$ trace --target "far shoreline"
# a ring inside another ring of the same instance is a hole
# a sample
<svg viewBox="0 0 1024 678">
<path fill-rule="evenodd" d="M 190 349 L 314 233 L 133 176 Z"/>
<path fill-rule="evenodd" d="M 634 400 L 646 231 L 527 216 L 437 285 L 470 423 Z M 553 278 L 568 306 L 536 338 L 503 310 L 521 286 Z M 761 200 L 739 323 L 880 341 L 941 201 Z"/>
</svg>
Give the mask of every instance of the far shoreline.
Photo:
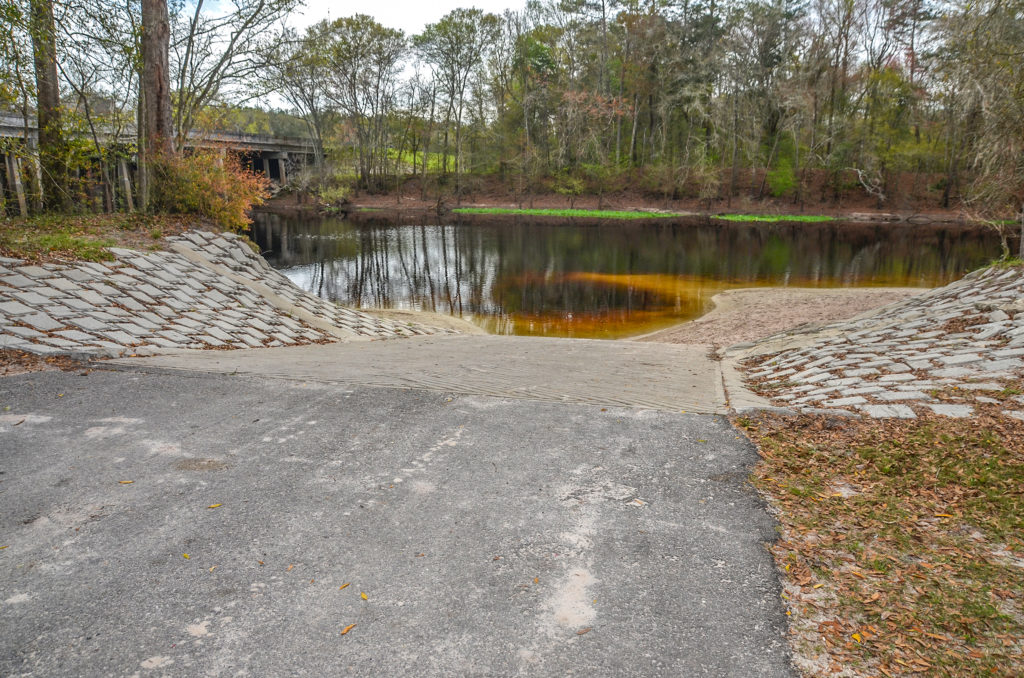
<svg viewBox="0 0 1024 678">
<path fill-rule="evenodd" d="M 725 205 L 706 210 L 680 201 L 667 205 L 660 201 L 599 199 L 593 196 L 583 196 L 569 204 L 563 197 L 542 195 L 520 201 L 499 200 L 466 200 L 459 203 L 449 199 L 423 200 L 417 197 L 390 194 L 358 195 L 352 201 L 336 207 L 321 205 L 311 196 L 299 193 L 280 194 L 255 210 L 287 216 L 339 216 L 355 219 L 451 218 L 468 221 L 508 218 L 559 219 L 610 221 L 616 217 L 605 218 L 597 214 L 566 215 L 562 214 L 547 215 L 531 213 L 536 210 L 623 213 L 635 214 L 632 219 L 643 220 L 645 212 L 652 219 L 685 219 L 692 218 L 719 219 L 736 223 L 761 223 L 774 221 L 788 223 L 804 221 L 828 224 L 857 223 L 903 225 L 958 225 L 966 227 L 988 227 L 987 223 L 958 210 L 881 210 L 864 207 L 846 208 L 822 204 L 808 205 L 802 210 L 798 206 L 768 203 Z M 501 213 L 473 213 L 498 210 Z"/>
</svg>

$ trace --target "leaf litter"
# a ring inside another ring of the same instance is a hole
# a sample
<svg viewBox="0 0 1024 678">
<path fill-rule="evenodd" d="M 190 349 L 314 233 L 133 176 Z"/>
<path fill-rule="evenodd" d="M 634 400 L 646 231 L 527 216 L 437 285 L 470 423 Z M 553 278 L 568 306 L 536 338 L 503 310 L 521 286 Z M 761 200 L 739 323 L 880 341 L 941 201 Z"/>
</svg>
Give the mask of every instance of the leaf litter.
<svg viewBox="0 0 1024 678">
<path fill-rule="evenodd" d="M 799 668 L 809 676 L 1024 676 L 1024 531 L 1024 422 L 1004 416 L 993 406 L 966 420 L 927 415 L 915 420 L 837 420 L 824 416 L 736 418 L 735 422 L 757 444 L 762 460 L 753 474 L 753 482 L 769 501 L 780 523 L 781 538 L 770 547 L 782 575 L 792 643 Z"/>
</svg>

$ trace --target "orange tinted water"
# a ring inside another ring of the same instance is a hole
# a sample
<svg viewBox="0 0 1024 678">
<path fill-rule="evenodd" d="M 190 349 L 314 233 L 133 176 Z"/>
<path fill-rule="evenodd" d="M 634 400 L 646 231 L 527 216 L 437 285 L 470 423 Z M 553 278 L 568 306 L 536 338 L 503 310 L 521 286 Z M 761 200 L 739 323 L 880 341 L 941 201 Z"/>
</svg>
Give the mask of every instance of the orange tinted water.
<svg viewBox="0 0 1024 678">
<path fill-rule="evenodd" d="M 494 334 L 619 338 L 653 331 L 701 316 L 710 308 L 713 295 L 728 289 L 781 285 L 805 287 L 902 286 L 929 287 L 948 283 L 998 254 L 998 241 L 984 229 L 955 226 L 905 226 L 850 224 L 714 224 L 698 220 L 651 224 L 612 224 L 593 226 L 528 222 L 423 224 L 353 223 L 339 220 L 291 221 L 264 214 L 252 232 L 272 264 L 305 289 L 350 306 L 424 309 L 466 317 Z"/>
</svg>

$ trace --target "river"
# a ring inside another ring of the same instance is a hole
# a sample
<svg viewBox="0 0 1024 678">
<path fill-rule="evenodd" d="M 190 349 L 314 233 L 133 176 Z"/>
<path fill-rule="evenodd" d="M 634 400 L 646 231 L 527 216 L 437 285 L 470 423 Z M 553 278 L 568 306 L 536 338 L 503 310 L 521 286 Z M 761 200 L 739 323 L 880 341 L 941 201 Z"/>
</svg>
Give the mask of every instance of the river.
<svg viewBox="0 0 1024 678">
<path fill-rule="evenodd" d="M 458 219 L 398 223 L 366 214 L 356 218 L 290 217 L 259 212 L 250 234 L 269 262 L 302 288 L 346 306 L 427 310 L 464 317 L 492 333 L 614 339 L 649 332 L 700 316 L 709 309 L 711 296 L 727 289 L 763 286 L 823 287 L 910 286 L 926 288 L 946 284 L 992 260 L 999 252 L 998 238 L 982 226 L 854 223 L 734 223 L 698 218 L 580 223 L 532 218 Z"/>
</svg>

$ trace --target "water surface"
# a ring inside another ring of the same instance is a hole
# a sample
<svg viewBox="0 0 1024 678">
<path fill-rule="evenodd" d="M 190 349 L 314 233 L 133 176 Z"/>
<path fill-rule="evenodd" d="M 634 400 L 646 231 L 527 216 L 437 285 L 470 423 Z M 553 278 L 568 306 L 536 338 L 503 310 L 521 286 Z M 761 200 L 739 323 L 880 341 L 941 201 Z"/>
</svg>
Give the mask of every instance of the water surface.
<svg viewBox="0 0 1024 678">
<path fill-rule="evenodd" d="M 729 223 L 699 218 L 637 222 L 610 221 L 588 224 L 520 218 L 451 220 L 441 223 L 400 224 L 380 219 L 300 218 L 258 213 L 252 234 L 268 261 L 301 287 L 320 296 L 353 307 L 427 310 L 461 316 L 496 334 L 619 338 L 652 331 L 703 315 L 710 307 L 710 297 L 726 289 L 762 286 L 825 287 L 907 286 L 930 287 L 945 284 L 992 260 L 999 253 L 998 238 L 982 227 L 828 222 L 817 224 L 773 223 Z"/>
</svg>

